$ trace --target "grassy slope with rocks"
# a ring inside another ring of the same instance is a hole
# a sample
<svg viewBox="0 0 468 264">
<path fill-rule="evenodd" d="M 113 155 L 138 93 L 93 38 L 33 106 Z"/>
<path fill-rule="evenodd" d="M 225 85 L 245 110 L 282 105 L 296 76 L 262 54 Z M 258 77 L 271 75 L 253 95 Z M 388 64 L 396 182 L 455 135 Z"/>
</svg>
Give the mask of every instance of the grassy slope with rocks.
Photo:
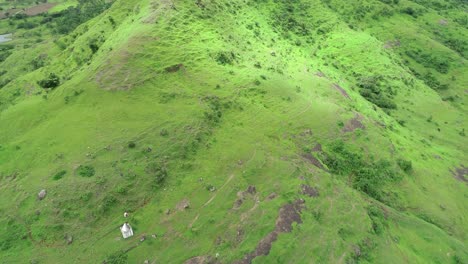
<svg viewBox="0 0 468 264">
<path fill-rule="evenodd" d="M 157 263 L 209 262 L 240 263 L 247 257 L 258 263 L 468 263 L 468 208 L 466 142 L 467 25 L 466 2 L 453 0 L 386 0 L 295 0 L 173 1 L 118 0 L 98 15 L 68 32 L 53 31 L 60 16 L 39 24 L 39 16 L 25 19 L 38 24 L 33 29 L 18 28 L 18 21 L 0 20 L 1 28 L 14 33 L 14 41 L 2 44 L 10 52 L 0 63 L 0 227 L 0 254 L 2 263 L 93 263 L 142 263 L 146 260 Z M 123 241 L 118 228 L 123 223 L 123 211 L 128 211 L 136 236 Z M 47 196 L 40 201 L 36 195 L 45 188 Z"/>
</svg>

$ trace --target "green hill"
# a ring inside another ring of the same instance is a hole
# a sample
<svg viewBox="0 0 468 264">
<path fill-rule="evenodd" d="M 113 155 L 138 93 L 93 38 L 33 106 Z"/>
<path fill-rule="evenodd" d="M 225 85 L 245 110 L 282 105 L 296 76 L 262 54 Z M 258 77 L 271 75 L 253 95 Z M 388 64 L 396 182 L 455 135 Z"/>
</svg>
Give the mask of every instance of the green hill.
<svg viewBox="0 0 468 264">
<path fill-rule="evenodd" d="M 468 40 L 468 5 L 463 0 L 195 0 L 118 0 L 111 2 L 96 0 L 60 1 L 48 13 L 35 16 L 16 15 L 0 20 L 0 34 L 13 33 L 12 41 L 0 43 L 0 263 L 176 263 L 468 263 L 468 143 L 465 133 L 467 128 Z M 123 240 L 119 227 L 127 220 L 136 235 Z M 12 8 L 11 1 L 0 0 L 0 7 Z M 24 6 L 36 5 L 25 0 Z"/>
</svg>

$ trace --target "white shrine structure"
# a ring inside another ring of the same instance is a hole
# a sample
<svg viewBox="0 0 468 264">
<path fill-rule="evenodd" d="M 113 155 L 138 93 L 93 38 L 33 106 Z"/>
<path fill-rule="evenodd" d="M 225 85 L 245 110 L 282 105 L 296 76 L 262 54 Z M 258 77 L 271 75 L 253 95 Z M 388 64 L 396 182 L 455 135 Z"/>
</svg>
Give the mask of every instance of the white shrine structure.
<svg viewBox="0 0 468 264">
<path fill-rule="evenodd" d="M 122 235 L 124 239 L 130 237 L 134 235 L 133 232 L 132 228 L 131 227 L 128 223 L 127 221 L 126 224 L 125 222 L 121 228 L 120 228 Z"/>
</svg>

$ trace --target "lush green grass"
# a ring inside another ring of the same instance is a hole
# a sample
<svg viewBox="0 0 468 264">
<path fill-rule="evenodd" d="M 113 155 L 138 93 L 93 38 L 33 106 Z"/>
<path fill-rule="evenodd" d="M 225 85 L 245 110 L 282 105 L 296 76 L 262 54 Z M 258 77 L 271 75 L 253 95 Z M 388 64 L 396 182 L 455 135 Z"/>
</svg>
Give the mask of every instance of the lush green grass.
<svg viewBox="0 0 468 264">
<path fill-rule="evenodd" d="M 273 230 L 281 207 L 300 198 L 305 199 L 301 224 L 295 224 L 292 233 L 280 233 L 268 255 L 255 258 L 253 263 L 464 263 L 468 261 L 467 237 L 468 209 L 466 183 L 456 180 L 451 171 L 466 163 L 466 139 L 462 132 L 466 127 L 466 48 L 454 48 L 449 39 L 464 41 L 467 31 L 463 24 L 462 3 L 442 0 L 443 8 L 431 1 L 401 1 L 391 4 L 376 0 L 330 1 L 307 0 L 287 1 L 200 1 L 200 6 L 188 1 L 158 1 L 117 1 L 107 10 L 65 35 L 53 30 L 54 21 L 29 29 L 17 29 L 17 22 L 0 21 L 15 37 L 11 54 L 0 64 L 1 80 L 10 79 L 0 90 L 0 225 L 5 235 L 0 238 L 0 254 L 4 262 L 62 263 L 65 257 L 72 263 L 99 263 L 124 250 L 129 263 L 142 263 L 146 259 L 160 263 L 181 263 L 194 256 L 217 255 L 221 263 L 232 263 L 255 249 L 258 243 Z M 124 222 L 123 211 L 128 211 L 136 236 L 123 241 L 118 228 Z M 60 77 L 61 85 L 47 91 L 37 84 L 52 73 Z M 238 208 L 233 205 L 247 186 L 256 186 L 257 193 L 246 197 Z M 319 197 L 309 197 L 300 193 L 302 183 L 319 189 Z M 427 86 L 427 72 L 448 89 L 442 90 Z M 177 204 L 184 199 L 191 201 L 189 209 L 177 210 Z M 408 5 L 421 12 L 417 19 L 408 14 Z M 42 189 L 47 189 L 47 197 L 39 202 L 36 194 Z M 432 59 L 411 53 L 418 50 L 438 58 Z M 47 58 L 38 66 L 32 62 L 40 54 Z M 322 146 L 322 153 L 312 151 L 319 142 Z M 44 41 L 30 42 L 38 33 Z M 447 19 L 447 26 L 438 25 L 440 19 Z M 74 243 L 66 244 L 71 235 Z M 409 168 L 402 161 L 412 162 Z"/>
</svg>

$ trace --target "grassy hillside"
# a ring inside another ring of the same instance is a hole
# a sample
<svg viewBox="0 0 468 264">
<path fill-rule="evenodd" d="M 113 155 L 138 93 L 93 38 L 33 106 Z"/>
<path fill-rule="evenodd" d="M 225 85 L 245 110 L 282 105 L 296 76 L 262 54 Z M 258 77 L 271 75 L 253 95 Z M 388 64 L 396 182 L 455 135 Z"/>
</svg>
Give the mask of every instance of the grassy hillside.
<svg viewBox="0 0 468 264">
<path fill-rule="evenodd" d="M 468 263 L 468 194 L 466 122 L 468 19 L 466 2 L 454 0 L 349 0 L 241 0 L 223 1 L 201 0 L 117 0 L 110 4 L 103 1 L 86 1 L 66 9 L 52 10 L 48 15 L 0 20 L 1 33 L 13 33 L 13 41 L 0 44 L 0 224 L 0 263 L 65 263 L 158 263 Z M 118 227 L 129 220 L 136 236 L 123 240 Z M 46 190 L 46 197 L 38 199 L 39 191 Z"/>
</svg>

